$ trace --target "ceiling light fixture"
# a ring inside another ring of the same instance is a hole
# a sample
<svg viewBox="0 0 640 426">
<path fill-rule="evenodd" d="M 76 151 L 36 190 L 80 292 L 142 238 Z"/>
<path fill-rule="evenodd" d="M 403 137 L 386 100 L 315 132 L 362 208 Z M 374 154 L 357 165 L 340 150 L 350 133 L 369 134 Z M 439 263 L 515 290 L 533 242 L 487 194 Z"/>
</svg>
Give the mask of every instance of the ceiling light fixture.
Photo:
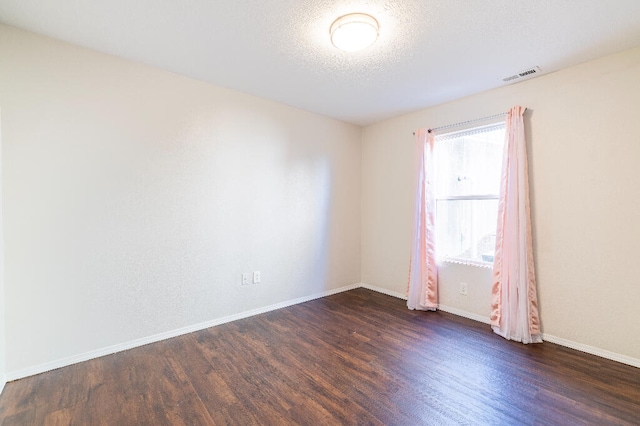
<svg viewBox="0 0 640 426">
<path fill-rule="evenodd" d="M 369 15 L 360 13 L 353 13 L 341 17 L 335 20 L 330 28 L 330 32 L 332 44 L 339 49 L 349 52 L 361 50 L 370 46 L 377 40 L 379 33 L 379 25 L 376 19 Z"/>
</svg>

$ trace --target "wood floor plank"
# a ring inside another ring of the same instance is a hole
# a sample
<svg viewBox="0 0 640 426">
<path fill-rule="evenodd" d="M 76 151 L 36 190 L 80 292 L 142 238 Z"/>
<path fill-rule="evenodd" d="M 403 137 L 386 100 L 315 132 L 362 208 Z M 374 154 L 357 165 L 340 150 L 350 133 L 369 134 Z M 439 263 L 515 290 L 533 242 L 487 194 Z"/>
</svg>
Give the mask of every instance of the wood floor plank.
<svg viewBox="0 0 640 426">
<path fill-rule="evenodd" d="M 462 424 L 479 425 L 599 424 L 640 425 L 640 369 L 607 360 L 546 342 L 540 345 L 527 345 L 506 341 L 493 333 L 487 325 L 442 312 L 409 311 L 404 301 L 363 289 L 349 291 L 52 371 L 7 384 L 0 398 L 0 424 L 5 425 L 185 425 L 320 424 L 327 425 L 364 424 L 379 425 Z"/>
</svg>

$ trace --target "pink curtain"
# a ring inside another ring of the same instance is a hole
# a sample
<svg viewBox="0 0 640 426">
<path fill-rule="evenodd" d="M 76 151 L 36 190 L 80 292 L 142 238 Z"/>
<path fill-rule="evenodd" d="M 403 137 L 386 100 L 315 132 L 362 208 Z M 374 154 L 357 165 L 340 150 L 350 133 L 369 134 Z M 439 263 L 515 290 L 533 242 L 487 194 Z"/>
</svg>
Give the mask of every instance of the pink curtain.
<svg viewBox="0 0 640 426">
<path fill-rule="evenodd" d="M 413 234 L 407 293 L 409 309 L 428 310 L 434 310 L 438 309 L 437 284 L 437 272 L 435 248 L 435 213 L 434 172 L 434 152 L 435 138 L 433 134 L 424 129 L 416 131 L 416 193 L 414 210 L 415 214 L 413 228 Z"/>
<path fill-rule="evenodd" d="M 509 111 L 506 126 L 506 139 L 503 158 L 494 266 L 493 273 L 491 324 L 494 331 L 507 339 L 528 343 L 542 342 L 538 309 L 532 242 L 529 199 L 528 169 L 523 115 L 526 109 L 517 105 Z"/>
</svg>

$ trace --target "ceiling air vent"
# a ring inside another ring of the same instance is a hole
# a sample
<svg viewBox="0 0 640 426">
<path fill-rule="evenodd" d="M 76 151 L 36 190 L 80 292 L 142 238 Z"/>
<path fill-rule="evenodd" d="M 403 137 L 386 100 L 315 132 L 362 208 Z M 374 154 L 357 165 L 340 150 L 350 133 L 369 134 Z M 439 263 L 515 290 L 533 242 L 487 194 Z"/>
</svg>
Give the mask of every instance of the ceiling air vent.
<svg viewBox="0 0 640 426">
<path fill-rule="evenodd" d="M 541 72 L 540 68 L 536 66 L 522 71 L 516 74 L 506 77 L 501 80 L 504 82 L 512 82 L 518 80 L 523 80 L 537 75 L 541 73 Z"/>
</svg>

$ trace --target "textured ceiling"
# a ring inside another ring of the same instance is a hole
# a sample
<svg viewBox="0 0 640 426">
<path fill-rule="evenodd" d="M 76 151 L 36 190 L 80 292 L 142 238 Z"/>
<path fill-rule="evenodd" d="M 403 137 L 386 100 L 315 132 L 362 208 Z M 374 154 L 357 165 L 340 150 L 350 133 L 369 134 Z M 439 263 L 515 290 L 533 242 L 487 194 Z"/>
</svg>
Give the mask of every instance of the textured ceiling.
<svg viewBox="0 0 640 426">
<path fill-rule="evenodd" d="M 0 0 L 0 22 L 237 90 L 350 122 L 363 125 L 503 85 L 502 78 L 537 65 L 546 73 L 612 53 L 640 45 L 640 0 L 387 0 L 72 0 Z M 335 49 L 329 41 L 328 32 L 333 19 L 350 12 L 370 13 L 380 22 L 380 39 L 366 51 L 348 54 Z"/>
</svg>

